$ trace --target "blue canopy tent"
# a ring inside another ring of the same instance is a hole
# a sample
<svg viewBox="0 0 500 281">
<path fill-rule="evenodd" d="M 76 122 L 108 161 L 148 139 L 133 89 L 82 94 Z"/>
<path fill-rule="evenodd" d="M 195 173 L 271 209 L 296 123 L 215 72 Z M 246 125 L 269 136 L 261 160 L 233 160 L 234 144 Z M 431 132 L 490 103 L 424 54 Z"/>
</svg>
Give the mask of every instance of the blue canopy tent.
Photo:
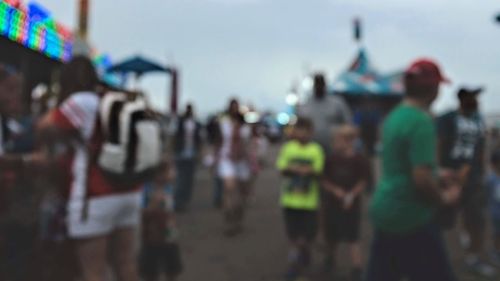
<svg viewBox="0 0 500 281">
<path fill-rule="evenodd" d="M 169 104 L 170 110 L 173 115 L 177 114 L 178 100 L 178 82 L 179 76 L 178 71 L 175 67 L 171 67 L 163 66 L 151 60 L 149 60 L 140 56 L 134 56 L 123 61 L 115 65 L 108 68 L 107 71 L 109 73 L 120 73 L 124 74 L 131 73 L 135 74 L 136 78 L 136 85 L 139 78 L 143 75 L 147 73 L 160 72 L 165 73 L 171 77 L 170 88 L 170 100 Z"/>
<path fill-rule="evenodd" d="M 342 95 L 350 106 L 354 114 L 354 122 L 361 128 L 361 136 L 369 153 L 374 153 L 378 132 L 378 128 L 385 115 L 396 105 L 400 102 L 403 96 L 404 89 L 402 80 L 403 76 L 403 72 L 396 72 L 389 74 L 380 74 L 372 65 L 364 49 L 361 47 L 354 61 L 344 73 L 341 73 L 330 87 L 331 94 L 336 95 Z"/>
<path fill-rule="evenodd" d="M 365 50 L 361 48 L 356 58 L 347 71 L 339 75 L 330 88 L 333 94 L 339 94 L 349 97 L 354 96 L 367 96 L 376 98 L 381 97 L 396 99 L 400 99 L 403 93 L 402 76 L 402 72 L 397 72 L 387 75 L 380 74 L 372 65 L 367 55 Z"/>
</svg>

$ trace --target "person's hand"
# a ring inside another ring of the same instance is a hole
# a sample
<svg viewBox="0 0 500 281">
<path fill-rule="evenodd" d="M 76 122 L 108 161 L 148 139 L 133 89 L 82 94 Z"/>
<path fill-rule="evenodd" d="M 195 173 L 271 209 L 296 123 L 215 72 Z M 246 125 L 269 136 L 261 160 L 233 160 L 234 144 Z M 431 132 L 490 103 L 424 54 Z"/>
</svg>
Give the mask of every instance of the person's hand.
<svg viewBox="0 0 500 281">
<path fill-rule="evenodd" d="M 461 187 L 458 185 L 452 185 L 447 187 L 447 189 L 442 192 L 441 197 L 443 204 L 447 206 L 453 205 L 457 204 L 460 198 L 461 194 Z"/>
<path fill-rule="evenodd" d="M 451 169 L 444 168 L 439 170 L 439 177 L 440 181 L 447 185 L 453 182 L 456 182 L 458 178 L 457 172 Z"/>
<path fill-rule="evenodd" d="M 300 175 L 305 176 L 306 176 L 312 173 L 313 171 L 311 167 L 310 166 L 302 165 L 298 167 L 298 171 Z"/>
<path fill-rule="evenodd" d="M 349 210 L 353 207 L 354 203 L 355 195 L 351 193 L 348 193 L 344 196 L 343 201 L 343 206 L 344 210 Z"/>
<path fill-rule="evenodd" d="M 339 188 L 335 188 L 331 191 L 334 196 L 341 200 L 344 200 L 345 195 L 346 197 L 346 192 Z"/>
</svg>

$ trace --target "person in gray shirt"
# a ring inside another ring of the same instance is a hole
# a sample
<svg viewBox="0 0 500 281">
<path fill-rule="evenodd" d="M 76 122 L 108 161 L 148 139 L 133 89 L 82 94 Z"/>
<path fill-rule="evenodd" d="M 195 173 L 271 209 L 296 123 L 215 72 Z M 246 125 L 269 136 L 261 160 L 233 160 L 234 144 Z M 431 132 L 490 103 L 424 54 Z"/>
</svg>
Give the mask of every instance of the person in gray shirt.
<svg viewBox="0 0 500 281">
<path fill-rule="evenodd" d="M 314 123 L 315 130 L 313 140 L 322 145 L 326 152 L 331 151 L 331 137 L 335 130 L 347 123 L 352 123 L 352 115 L 350 109 L 345 100 L 341 96 L 335 95 L 328 95 L 327 87 L 324 75 L 320 73 L 314 75 L 314 83 L 313 94 L 309 100 L 298 108 L 298 114 L 311 119 Z"/>
</svg>

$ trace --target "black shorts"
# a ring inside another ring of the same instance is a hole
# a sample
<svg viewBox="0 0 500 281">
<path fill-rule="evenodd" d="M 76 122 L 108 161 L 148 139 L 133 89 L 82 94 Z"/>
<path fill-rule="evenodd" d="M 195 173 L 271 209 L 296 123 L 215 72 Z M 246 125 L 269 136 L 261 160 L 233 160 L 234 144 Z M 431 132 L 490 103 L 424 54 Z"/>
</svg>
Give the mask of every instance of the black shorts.
<svg viewBox="0 0 500 281">
<path fill-rule="evenodd" d="M 313 241 L 316 237 L 318 225 L 318 213 L 315 211 L 309 211 L 305 210 L 293 209 L 286 208 L 284 211 L 284 216 L 287 236 L 291 241 L 295 241 L 300 239 L 304 239 L 309 242 Z"/>
<path fill-rule="evenodd" d="M 358 242 L 360 238 L 361 218 L 361 205 L 358 204 L 348 211 L 343 210 L 339 207 L 333 206 L 325 206 L 324 219 L 324 236 L 327 241 L 331 243 L 338 243 L 342 242 L 349 243 L 353 243 Z"/>
<path fill-rule="evenodd" d="M 182 273 L 183 267 L 179 248 L 177 244 L 169 243 L 158 245 L 143 245 L 140 257 L 140 270 L 142 277 L 146 280 L 158 280 L 159 276 L 163 273 L 169 276 L 176 276 Z"/>
</svg>

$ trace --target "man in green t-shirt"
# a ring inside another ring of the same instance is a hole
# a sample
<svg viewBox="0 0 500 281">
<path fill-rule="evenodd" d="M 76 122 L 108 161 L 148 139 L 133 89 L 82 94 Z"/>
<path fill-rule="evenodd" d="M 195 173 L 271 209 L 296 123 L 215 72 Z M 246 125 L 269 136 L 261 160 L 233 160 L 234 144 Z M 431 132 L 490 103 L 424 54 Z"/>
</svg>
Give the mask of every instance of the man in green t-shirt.
<svg viewBox="0 0 500 281">
<path fill-rule="evenodd" d="M 290 242 L 290 250 L 289 257 L 290 267 L 287 273 L 287 280 L 294 280 L 302 274 L 305 268 L 309 267 L 310 259 L 310 245 L 316 236 L 317 228 L 317 211 L 319 207 L 319 192 L 320 194 L 318 179 L 323 172 L 324 160 L 324 154 L 320 145 L 311 141 L 313 130 L 313 125 L 311 120 L 304 118 L 299 118 L 293 129 L 293 140 L 286 143 L 282 147 L 277 160 L 277 167 L 284 177 L 284 182 L 282 186 L 281 205 L 283 209 L 287 235 Z"/>
<path fill-rule="evenodd" d="M 446 81 L 436 63 L 426 58 L 413 63 L 405 73 L 404 79 L 406 94 L 404 101 L 390 113 L 384 124 L 383 131 L 382 178 L 374 195 L 370 211 L 375 230 L 367 273 L 367 281 L 394 281 L 407 279 L 414 281 L 451 281 L 456 280 L 450 266 L 444 242 L 439 229 L 433 222 L 435 208 L 441 205 L 456 204 L 461 190 L 455 180 L 455 175 L 450 172 L 443 173 L 441 182 L 448 184 L 446 190 L 439 185 L 440 180 L 437 175 L 437 137 L 433 119 L 428 110 L 438 95 L 440 84 Z"/>
</svg>

